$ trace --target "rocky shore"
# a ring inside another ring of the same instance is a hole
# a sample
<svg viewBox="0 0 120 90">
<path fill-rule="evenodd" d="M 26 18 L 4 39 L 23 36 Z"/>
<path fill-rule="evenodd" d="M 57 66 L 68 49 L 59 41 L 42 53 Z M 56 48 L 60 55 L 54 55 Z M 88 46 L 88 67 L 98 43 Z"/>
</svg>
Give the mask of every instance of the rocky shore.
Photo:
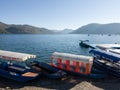
<svg viewBox="0 0 120 90">
<path fill-rule="evenodd" d="M 0 78 L 0 90 L 120 90 L 120 79 L 113 77 L 109 77 L 104 79 L 96 80 L 86 78 L 71 76 L 69 76 L 61 80 L 54 80 L 43 77 L 37 79 L 29 82 L 23 83 L 18 82 L 11 80 L 1 77 Z"/>
</svg>

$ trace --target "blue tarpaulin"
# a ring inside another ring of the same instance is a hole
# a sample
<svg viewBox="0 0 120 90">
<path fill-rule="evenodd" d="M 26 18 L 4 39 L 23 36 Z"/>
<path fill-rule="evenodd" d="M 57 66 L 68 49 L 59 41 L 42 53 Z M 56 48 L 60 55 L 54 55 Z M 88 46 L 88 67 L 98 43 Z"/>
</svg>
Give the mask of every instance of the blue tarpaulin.
<svg viewBox="0 0 120 90">
<path fill-rule="evenodd" d="M 99 56 L 100 58 L 104 58 L 112 62 L 116 62 L 120 61 L 120 55 L 119 55 L 109 52 L 103 50 L 93 49 L 94 50 L 90 50 L 89 53 L 96 55 L 94 56 Z"/>
</svg>

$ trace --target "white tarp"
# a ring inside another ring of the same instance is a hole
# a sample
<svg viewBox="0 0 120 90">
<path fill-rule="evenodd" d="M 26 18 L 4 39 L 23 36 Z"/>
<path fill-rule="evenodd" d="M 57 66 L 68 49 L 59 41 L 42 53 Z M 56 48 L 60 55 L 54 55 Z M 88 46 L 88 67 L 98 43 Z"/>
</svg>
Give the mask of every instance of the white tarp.
<svg viewBox="0 0 120 90">
<path fill-rule="evenodd" d="M 63 60 L 73 60 L 78 61 L 89 62 L 93 61 L 93 57 L 80 55 L 71 54 L 65 53 L 54 52 L 52 56 L 55 58 L 53 59 L 61 58 Z"/>
<path fill-rule="evenodd" d="M 37 56 L 35 55 L 23 53 L 14 52 L 8 51 L 0 50 L 0 58 L 8 59 L 9 60 L 13 60 L 24 61 L 30 58 L 35 58 Z"/>
<path fill-rule="evenodd" d="M 95 46 L 101 49 L 111 49 L 114 48 L 112 49 L 117 48 L 115 49 L 119 48 L 120 48 L 120 44 L 99 44 Z"/>
<path fill-rule="evenodd" d="M 120 49 L 108 49 L 108 51 L 116 54 L 120 54 Z"/>
</svg>

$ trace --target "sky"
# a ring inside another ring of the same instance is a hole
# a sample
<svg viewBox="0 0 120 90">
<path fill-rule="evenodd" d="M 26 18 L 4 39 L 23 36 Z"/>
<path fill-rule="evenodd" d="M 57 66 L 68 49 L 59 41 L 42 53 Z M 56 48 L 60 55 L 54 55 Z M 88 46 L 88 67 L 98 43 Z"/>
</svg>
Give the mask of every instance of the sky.
<svg viewBox="0 0 120 90">
<path fill-rule="evenodd" d="M 84 25 L 91 23 L 99 23 L 103 24 L 110 23 L 120 23 L 120 0 L 0 0 L 0 21 L 9 24 L 27 24 L 39 27 L 44 27 L 49 29 L 60 30 L 68 28 L 69 29 L 74 29 L 74 30 Z"/>
</svg>

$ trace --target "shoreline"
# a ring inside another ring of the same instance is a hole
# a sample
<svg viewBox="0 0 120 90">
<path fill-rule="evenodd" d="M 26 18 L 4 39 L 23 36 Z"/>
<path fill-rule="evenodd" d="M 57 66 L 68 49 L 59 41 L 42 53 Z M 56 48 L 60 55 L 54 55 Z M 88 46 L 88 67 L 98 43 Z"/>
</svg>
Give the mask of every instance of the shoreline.
<svg viewBox="0 0 120 90">
<path fill-rule="evenodd" d="M 96 80 L 94 79 L 85 78 L 73 76 L 68 76 L 66 79 L 62 80 L 58 80 L 50 79 L 43 77 L 39 77 L 39 78 L 32 81 L 31 81 L 24 83 L 18 82 L 5 78 L 0 77 L 0 90 L 54 90 L 52 89 L 57 90 L 104 90 L 102 89 L 107 90 L 120 90 L 120 79 L 113 77 L 110 76 L 110 77 L 103 79 Z"/>
</svg>

